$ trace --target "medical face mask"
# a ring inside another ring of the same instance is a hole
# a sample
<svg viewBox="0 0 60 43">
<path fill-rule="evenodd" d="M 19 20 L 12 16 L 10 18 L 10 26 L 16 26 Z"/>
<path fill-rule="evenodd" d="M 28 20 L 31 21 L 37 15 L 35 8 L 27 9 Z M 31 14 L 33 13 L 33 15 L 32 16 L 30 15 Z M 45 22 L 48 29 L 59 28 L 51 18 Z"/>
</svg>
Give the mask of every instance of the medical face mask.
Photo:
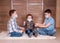
<svg viewBox="0 0 60 43">
<path fill-rule="evenodd" d="M 30 20 L 28 17 L 27 21 L 31 22 L 32 21 L 31 17 Z"/>
<path fill-rule="evenodd" d="M 16 14 L 15 17 L 16 18 L 19 16 Z"/>
<path fill-rule="evenodd" d="M 16 15 L 11 16 L 15 19 L 19 16 L 16 14 Z"/>
<path fill-rule="evenodd" d="M 48 14 L 47 16 L 46 14 L 45 18 L 49 18 Z"/>
</svg>

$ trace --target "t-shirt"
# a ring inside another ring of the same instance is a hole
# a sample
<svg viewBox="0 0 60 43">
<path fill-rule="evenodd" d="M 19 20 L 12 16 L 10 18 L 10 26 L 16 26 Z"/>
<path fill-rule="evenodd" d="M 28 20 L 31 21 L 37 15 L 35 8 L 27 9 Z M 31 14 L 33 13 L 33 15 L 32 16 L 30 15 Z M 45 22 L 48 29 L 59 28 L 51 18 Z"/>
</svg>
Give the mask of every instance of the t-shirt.
<svg viewBox="0 0 60 43">
<path fill-rule="evenodd" d="M 50 30 L 54 29 L 54 25 L 55 23 L 53 18 L 51 17 L 49 18 L 45 18 L 45 24 L 51 23 L 50 24 L 50 26 L 45 29 Z"/>
</svg>

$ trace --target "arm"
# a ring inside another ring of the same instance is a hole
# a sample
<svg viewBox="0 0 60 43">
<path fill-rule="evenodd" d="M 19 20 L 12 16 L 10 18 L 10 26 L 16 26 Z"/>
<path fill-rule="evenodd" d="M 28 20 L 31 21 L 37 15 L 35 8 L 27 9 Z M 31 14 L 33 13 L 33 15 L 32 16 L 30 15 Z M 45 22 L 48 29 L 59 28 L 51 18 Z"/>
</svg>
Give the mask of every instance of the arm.
<svg viewBox="0 0 60 43">
<path fill-rule="evenodd" d="M 23 26 L 24 24 L 24 28 L 26 28 L 27 24 L 27 22 L 25 20 Z"/>
<path fill-rule="evenodd" d="M 18 25 L 17 26 L 17 22 L 16 25 L 19 30 L 17 31 L 22 31 L 23 33 L 24 29 L 24 28 Z"/>
<path fill-rule="evenodd" d="M 41 27 L 45 28 L 51 25 L 49 24 L 51 23 L 46 24 L 48 25 L 42 24 L 37 23 L 36 25 L 39 27 Z"/>
<path fill-rule="evenodd" d="M 43 27 L 44 28 L 45 27 L 46 28 L 50 26 L 50 23 L 46 24 L 47 25 L 43 24 L 40 24 L 39 27 Z"/>
</svg>

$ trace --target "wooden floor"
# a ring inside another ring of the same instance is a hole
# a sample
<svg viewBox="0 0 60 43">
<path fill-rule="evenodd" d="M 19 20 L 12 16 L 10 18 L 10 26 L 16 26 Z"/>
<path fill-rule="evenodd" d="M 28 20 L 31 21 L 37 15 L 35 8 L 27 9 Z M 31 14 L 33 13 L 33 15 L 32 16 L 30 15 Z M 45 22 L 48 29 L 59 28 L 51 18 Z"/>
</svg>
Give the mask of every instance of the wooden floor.
<svg viewBox="0 0 60 43">
<path fill-rule="evenodd" d="M 0 39 L 0 43 L 60 43 L 60 29 L 57 29 L 56 35 L 56 39 L 23 39 L 11 40 L 5 40 L 1 39 L 3 40 Z"/>
</svg>

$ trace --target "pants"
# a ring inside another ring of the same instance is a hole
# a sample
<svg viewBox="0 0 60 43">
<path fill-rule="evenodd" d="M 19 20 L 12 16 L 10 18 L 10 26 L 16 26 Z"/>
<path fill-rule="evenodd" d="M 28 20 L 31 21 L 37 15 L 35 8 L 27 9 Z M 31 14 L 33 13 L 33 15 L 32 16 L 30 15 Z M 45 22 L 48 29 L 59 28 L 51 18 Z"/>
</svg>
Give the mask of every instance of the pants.
<svg viewBox="0 0 60 43">
<path fill-rule="evenodd" d="M 16 32 L 11 32 L 10 35 L 10 37 L 21 37 L 23 34 L 24 33 Z"/>
<path fill-rule="evenodd" d="M 48 30 L 45 28 L 38 28 L 37 30 L 39 34 L 43 35 L 47 35 L 54 36 L 54 35 L 56 32 L 56 30 L 52 29 L 53 30 Z"/>
<path fill-rule="evenodd" d="M 33 34 L 36 38 L 38 34 L 37 31 L 32 30 L 34 29 L 28 29 L 27 31 L 26 29 L 26 33 L 30 38 Z"/>
</svg>

